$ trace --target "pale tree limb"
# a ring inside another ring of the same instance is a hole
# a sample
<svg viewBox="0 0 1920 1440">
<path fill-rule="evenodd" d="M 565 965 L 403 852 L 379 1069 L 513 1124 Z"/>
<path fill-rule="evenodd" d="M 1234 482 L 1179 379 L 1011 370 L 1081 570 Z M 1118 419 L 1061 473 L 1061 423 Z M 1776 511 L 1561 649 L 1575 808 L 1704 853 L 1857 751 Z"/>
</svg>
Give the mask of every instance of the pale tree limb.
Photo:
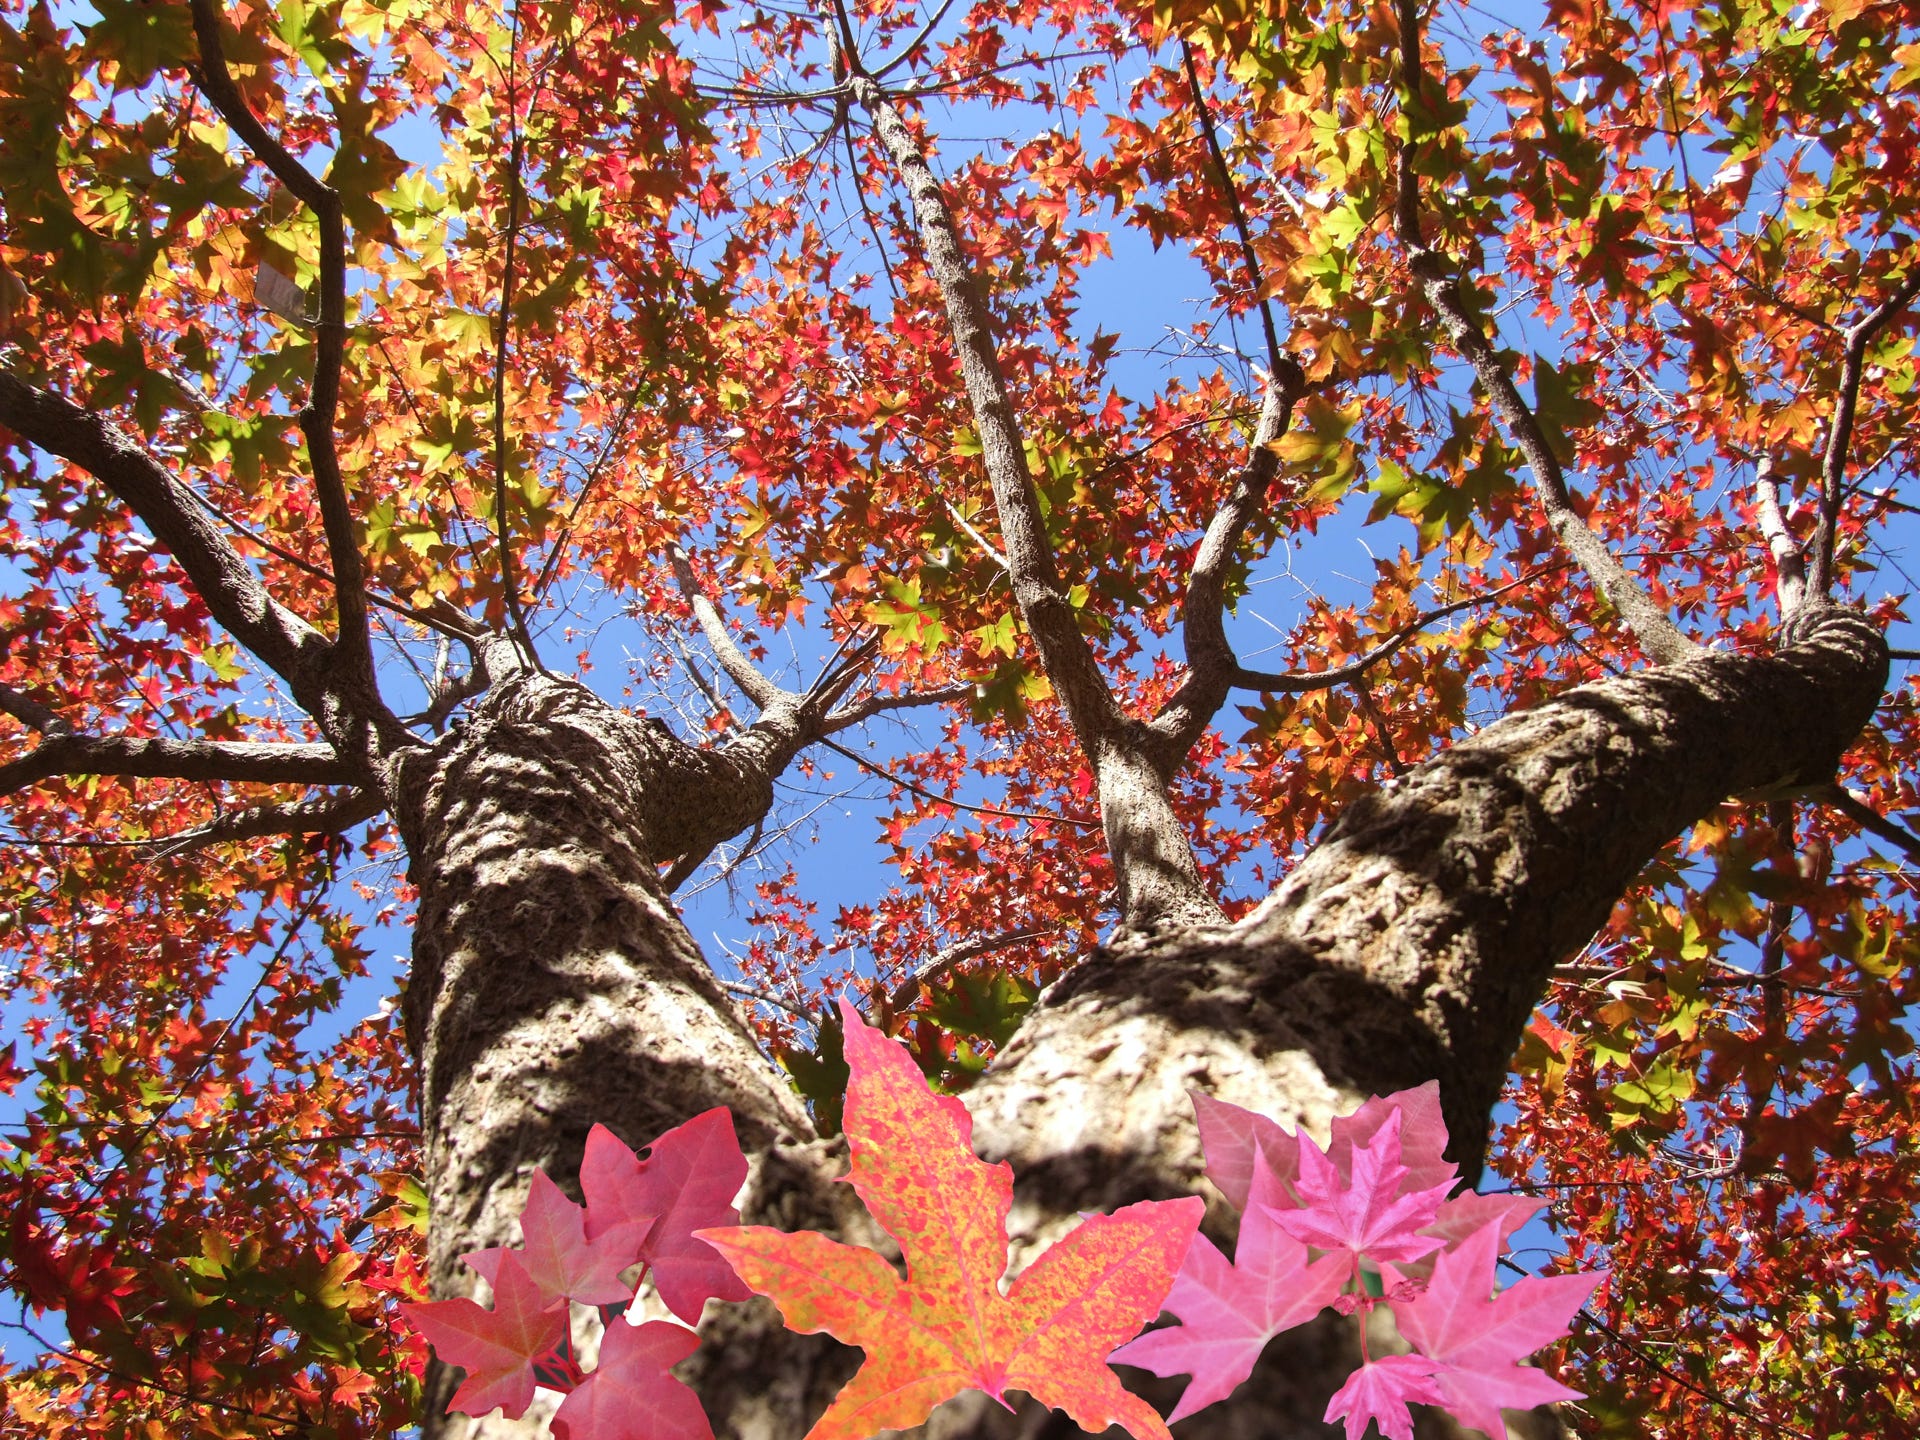
<svg viewBox="0 0 1920 1440">
<path fill-rule="evenodd" d="M 347 260 L 345 216 L 339 192 L 313 175 L 258 119 L 235 84 L 226 64 L 216 0 L 189 0 L 200 58 L 191 71 L 197 85 L 242 141 L 280 182 L 315 214 L 320 230 L 320 302 L 314 364 L 307 401 L 296 417 L 306 440 L 331 566 L 339 633 L 336 641 L 358 686 L 372 692 L 374 675 L 364 569 L 355 536 L 352 510 L 339 464 L 334 431 L 339 400 L 347 326 L 345 293 Z"/>
<path fill-rule="evenodd" d="M 1425 244 L 1420 226 L 1418 188 L 1408 144 L 1399 156 L 1395 217 L 1396 236 L 1408 250 L 1410 268 L 1458 353 L 1467 361 L 1521 450 L 1533 482 L 1533 492 L 1559 542 L 1581 567 L 1656 662 L 1670 665 L 1701 656 L 1704 649 L 1683 633 L 1637 578 L 1630 575 L 1603 539 L 1575 509 L 1562 468 L 1535 413 L 1520 392 L 1467 303 L 1449 257 Z M 1403 110 L 1424 78 L 1418 0 L 1399 0 Z"/>
<path fill-rule="evenodd" d="M 267 783 L 341 784 L 352 778 L 334 750 L 326 744 L 293 743 L 190 741 L 67 733 L 50 735 L 28 753 L 0 765 L 0 794 L 7 794 L 54 776 L 89 776 Z"/>
<path fill-rule="evenodd" d="M 1822 461 L 1819 521 L 1814 541 L 1811 572 L 1806 583 L 1809 595 L 1823 598 L 1829 595 L 1835 579 L 1835 558 L 1840 512 L 1844 497 L 1844 483 L 1868 347 L 1920 294 L 1920 264 L 1916 264 L 1913 274 L 1888 297 L 1855 324 L 1842 332 L 1845 339 L 1840 383 Z"/>
<path fill-rule="evenodd" d="M 782 693 L 781 689 L 763 674 L 734 639 L 718 609 L 699 583 L 685 550 L 677 542 L 669 548 L 669 557 L 677 582 L 718 664 L 745 696 L 763 709 L 772 704 Z"/>
<path fill-rule="evenodd" d="M 1807 594 L 1807 571 L 1804 553 L 1792 534 L 1779 505 L 1778 492 L 1770 457 L 1764 457 L 1758 462 L 1755 481 L 1755 508 L 1759 528 L 1773 558 L 1776 578 L 1776 600 L 1783 621 L 1801 609 Z"/>
</svg>

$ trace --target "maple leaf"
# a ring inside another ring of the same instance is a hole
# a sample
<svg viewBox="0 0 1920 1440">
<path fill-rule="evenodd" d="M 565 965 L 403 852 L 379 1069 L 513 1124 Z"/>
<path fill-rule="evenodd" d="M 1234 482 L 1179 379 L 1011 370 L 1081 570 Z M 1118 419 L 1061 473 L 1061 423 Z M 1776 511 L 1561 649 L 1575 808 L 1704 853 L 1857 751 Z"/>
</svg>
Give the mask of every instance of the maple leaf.
<svg viewBox="0 0 1920 1440">
<path fill-rule="evenodd" d="M 711 1440 L 712 1431 L 707 1417 L 695 1393 L 670 1373 L 670 1367 L 692 1353 L 700 1345 L 698 1334 L 670 1322 L 651 1321 L 637 1326 L 619 1320 L 607 1325 L 602 1339 L 597 1367 L 563 1400 L 551 1424 L 556 1440 Z"/>
<path fill-rule="evenodd" d="M 701 1228 L 733 1225 L 739 1218 L 733 1202 L 748 1173 L 728 1109 L 724 1106 L 705 1111 L 653 1140 L 643 1161 L 604 1126 L 595 1125 L 589 1133 L 579 1176 L 586 1202 L 585 1235 L 593 1243 L 624 1225 L 646 1222 L 645 1236 L 638 1248 L 662 1300 L 679 1319 L 696 1325 L 706 1299 L 745 1300 L 752 1294 L 719 1255 L 693 1233 Z"/>
<path fill-rule="evenodd" d="M 1413 1430 L 1409 1402 L 1441 1404 L 1444 1398 L 1434 1378 L 1435 1361 L 1418 1353 L 1377 1357 L 1358 1368 L 1332 1398 L 1323 1418 L 1329 1423 L 1344 1416 L 1348 1440 L 1360 1440 L 1371 1420 L 1389 1440 L 1412 1440 Z"/>
<path fill-rule="evenodd" d="M 1274 1212 L 1275 1223 L 1297 1239 L 1315 1247 L 1346 1254 L 1356 1265 L 1362 1256 L 1377 1263 L 1418 1260 L 1441 1246 L 1440 1239 L 1418 1233 L 1436 1220 L 1449 1183 L 1411 1191 L 1404 1187 L 1411 1173 L 1400 1161 L 1401 1111 L 1392 1110 L 1371 1140 L 1351 1145 L 1349 1173 L 1345 1176 L 1305 1134 L 1299 1137 L 1297 1190 L 1302 1207 Z"/>
<path fill-rule="evenodd" d="M 1407 1170 L 1406 1187 L 1426 1190 L 1454 1182 L 1459 1171 L 1444 1155 L 1447 1133 L 1440 1107 L 1438 1082 L 1429 1081 L 1415 1088 L 1367 1100 L 1354 1113 L 1332 1120 L 1325 1154 L 1344 1178 L 1349 1172 L 1353 1147 L 1371 1140 L 1393 1115 L 1400 1116 L 1400 1162 Z M 1190 1091 L 1206 1157 L 1208 1177 L 1235 1208 L 1246 1210 L 1252 1177 L 1262 1159 L 1283 1182 L 1291 1183 L 1299 1173 L 1299 1138 L 1269 1118 L 1196 1090 Z"/>
<path fill-rule="evenodd" d="M 502 1255 L 518 1253 L 528 1273 L 550 1299 L 566 1298 L 590 1305 L 617 1304 L 631 1299 L 635 1287 L 620 1280 L 620 1273 L 637 1262 L 651 1221 L 626 1219 L 608 1226 L 593 1240 L 586 1238 L 584 1209 L 570 1201 L 544 1172 L 535 1170 L 520 1223 L 525 1249 L 515 1253 L 499 1247 L 472 1252 L 463 1257 L 467 1264 L 494 1284 Z"/>
<path fill-rule="evenodd" d="M 1327 1255 L 1309 1264 L 1309 1248 L 1276 1225 L 1274 1210 L 1289 1203 L 1277 1177 L 1263 1162 L 1253 1172 L 1250 1204 L 1243 1217 L 1231 1265 L 1205 1235 L 1196 1235 L 1164 1304 L 1183 1324 L 1149 1332 L 1115 1350 L 1110 1360 L 1148 1369 L 1162 1376 L 1190 1374 L 1193 1378 L 1169 1418 L 1169 1424 L 1229 1396 L 1250 1374 L 1266 1344 L 1280 1332 L 1308 1320 L 1334 1301 L 1351 1270 L 1345 1256 Z"/>
<path fill-rule="evenodd" d="M 400 1304 L 399 1309 L 434 1347 L 442 1362 L 466 1368 L 468 1375 L 449 1403 L 449 1409 L 481 1416 L 498 1407 L 509 1420 L 521 1417 L 531 1402 L 535 1386 L 535 1362 L 559 1346 L 568 1334 L 566 1306 L 550 1299 L 535 1282 L 515 1251 L 502 1251 L 491 1264 L 494 1305 L 490 1311 L 465 1296 L 438 1302 Z"/>
<path fill-rule="evenodd" d="M 1122 1388 L 1105 1357 L 1156 1314 L 1197 1228 L 1203 1205 L 1198 1198 L 1132 1204 L 1110 1216 L 1092 1216 L 1042 1254 L 1002 1295 L 1013 1176 L 1009 1165 L 983 1163 L 971 1151 L 971 1117 L 959 1099 L 933 1096 L 913 1059 L 841 1002 L 849 1080 L 845 1116 L 851 1159 L 849 1181 L 907 1258 L 904 1282 L 881 1255 L 810 1232 L 790 1234 L 758 1226 L 701 1231 L 753 1288 L 775 1300 L 789 1326 L 801 1332 L 825 1331 L 866 1351 L 865 1363 L 809 1433 L 807 1440 L 861 1440 L 879 1430 L 916 1427 L 944 1400 L 973 1387 L 1004 1403 L 1007 1390 L 1023 1391 L 1096 1433 L 1117 1422 L 1142 1440 L 1170 1440 L 1165 1424 L 1151 1407 Z"/>
<path fill-rule="evenodd" d="M 1564 1335 L 1571 1320 L 1602 1277 L 1597 1273 L 1525 1278 L 1495 1295 L 1495 1267 L 1500 1241 L 1497 1226 L 1489 1225 L 1436 1259 L 1432 1278 L 1418 1295 L 1389 1301 L 1403 1337 L 1436 1365 L 1433 1375 L 1447 1409 L 1463 1422 L 1499 1440 L 1507 1437 L 1500 1408 L 1526 1409 L 1583 1395 L 1534 1368 L 1517 1365 L 1518 1360 Z"/>
</svg>

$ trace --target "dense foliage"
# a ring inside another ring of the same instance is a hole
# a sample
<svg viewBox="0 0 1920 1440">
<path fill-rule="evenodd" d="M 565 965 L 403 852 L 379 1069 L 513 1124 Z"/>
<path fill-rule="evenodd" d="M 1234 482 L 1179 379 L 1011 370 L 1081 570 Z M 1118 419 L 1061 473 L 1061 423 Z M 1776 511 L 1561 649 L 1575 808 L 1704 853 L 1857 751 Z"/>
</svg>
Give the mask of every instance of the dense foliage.
<svg viewBox="0 0 1920 1440">
<path fill-rule="evenodd" d="M 628 0 L 94 1 L 91 9 L 0 0 L 0 378 L 103 415 L 167 466 L 281 605 L 324 634 L 368 626 L 371 670 L 424 734 L 457 720 L 482 631 L 518 634 L 546 661 L 722 736 L 751 714 L 697 656 L 690 596 L 715 594 L 744 646 L 859 659 L 861 696 L 927 695 L 873 752 L 811 751 L 823 783 L 881 774 L 889 800 L 876 837 L 898 877 L 862 903 L 823 911 L 784 841 L 765 850 L 737 975 L 769 1046 L 832 1130 L 846 1073 L 828 997 L 849 987 L 947 1089 L 964 1089 L 1044 986 L 1116 917 L 1094 786 L 1005 582 L 978 431 L 913 214 L 874 126 L 839 84 L 857 56 L 934 158 L 986 298 L 1054 554 L 1084 634 L 1133 713 L 1151 714 L 1179 690 L 1184 579 L 1246 453 L 1269 388 L 1290 398 L 1277 475 L 1224 577 L 1249 651 L 1272 613 L 1281 643 L 1204 738 L 1173 795 L 1212 890 L 1247 911 L 1350 800 L 1476 728 L 1582 681 L 1668 657 L 1575 538 L 1583 519 L 1690 638 L 1759 651 L 1806 591 L 1856 598 L 1901 641 L 1903 518 L 1913 513 L 1920 7 L 1902 0 L 1551 1 L 1539 15 L 1335 0 L 804 5 Z M 23 1307 L 0 1392 L 20 1434 L 375 1435 L 409 1420 L 426 1349 L 395 1308 L 422 1293 L 408 1057 L 392 1004 L 362 1021 L 367 923 L 405 919 L 409 898 L 390 831 L 329 802 L 324 767 L 202 772 L 131 742 L 310 742 L 310 710 L 188 582 L 180 544 L 14 428 L 0 428 L 0 791 L 0 977 L 18 1030 L 1 1186 L 6 1281 Z M 1522 1046 L 1494 1169 L 1547 1197 L 1571 1264 L 1612 1270 L 1569 1348 L 1583 1434 L 1897 1433 L 1920 1423 L 1915 1315 L 1914 865 L 1920 718 L 1903 677 L 1828 791 L 1744 796 L 1673 844 L 1555 984 Z M 1161 284 L 1206 292 L 1178 332 L 1133 324 L 1129 295 Z M 1312 557 L 1364 518 L 1374 567 L 1356 588 Z M 1451 303 L 1495 340 L 1476 349 L 1442 321 L 1432 256 L 1461 275 Z M 591 638 L 617 621 L 652 644 L 625 676 Z M 1291 568 L 1312 583 L 1282 609 L 1248 587 Z M 120 737 L 89 773 L 81 737 Z"/>
</svg>

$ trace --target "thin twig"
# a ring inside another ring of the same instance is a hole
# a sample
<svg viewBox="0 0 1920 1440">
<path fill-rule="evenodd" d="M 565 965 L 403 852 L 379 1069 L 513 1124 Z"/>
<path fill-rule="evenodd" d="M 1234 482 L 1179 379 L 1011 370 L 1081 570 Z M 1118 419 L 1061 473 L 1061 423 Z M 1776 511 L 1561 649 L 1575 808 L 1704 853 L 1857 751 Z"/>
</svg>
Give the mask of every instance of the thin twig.
<svg viewBox="0 0 1920 1440">
<path fill-rule="evenodd" d="M 1101 821 L 1082 820 L 1057 814 L 1012 811 L 995 807 L 974 805 L 951 797 L 941 795 L 893 773 L 829 738 L 822 737 L 818 742 L 840 754 L 871 774 L 932 803 L 986 816 L 1073 826 L 1086 829 L 1101 829 Z"/>
</svg>

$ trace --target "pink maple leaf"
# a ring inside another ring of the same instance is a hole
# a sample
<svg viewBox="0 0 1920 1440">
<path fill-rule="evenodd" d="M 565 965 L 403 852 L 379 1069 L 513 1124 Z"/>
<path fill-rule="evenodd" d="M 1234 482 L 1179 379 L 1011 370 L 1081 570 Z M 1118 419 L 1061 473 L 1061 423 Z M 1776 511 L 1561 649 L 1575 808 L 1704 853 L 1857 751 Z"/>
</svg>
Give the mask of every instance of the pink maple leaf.
<svg viewBox="0 0 1920 1440">
<path fill-rule="evenodd" d="M 522 1416 L 533 1398 L 536 1362 L 555 1350 L 567 1336 L 566 1305 L 547 1296 L 532 1278 L 516 1252 L 502 1250 L 491 1267 L 495 1306 L 490 1310 L 465 1297 L 431 1303 L 401 1303 L 400 1310 L 430 1342 L 444 1363 L 463 1367 L 469 1374 L 449 1403 L 449 1409 L 481 1416 L 498 1406 L 509 1420 Z"/>
<path fill-rule="evenodd" d="M 1232 1263 L 1204 1236 L 1196 1235 L 1163 1306 L 1183 1323 L 1149 1332 L 1114 1350 L 1109 1361 L 1138 1366 L 1163 1376 L 1186 1374 L 1193 1377 L 1168 1419 L 1169 1424 L 1227 1397 L 1247 1379 L 1265 1346 L 1275 1335 L 1309 1319 L 1334 1300 L 1351 1269 L 1345 1256 L 1328 1255 L 1310 1264 L 1306 1245 L 1288 1236 L 1274 1222 L 1273 1209 L 1290 1203 L 1271 1169 L 1262 1162 L 1252 1170 L 1250 1204 L 1243 1217 Z"/>
<path fill-rule="evenodd" d="M 1351 1144 L 1349 1174 L 1344 1175 L 1308 1136 L 1298 1137 L 1296 1190 L 1301 1208 L 1275 1210 L 1274 1222 L 1293 1238 L 1324 1250 L 1345 1253 L 1350 1265 L 1363 1256 L 1376 1264 L 1416 1260 L 1441 1246 L 1441 1240 L 1418 1233 L 1435 1221 L 1450 1182 L 1423 1189 L 1406 1189 L 1410 1171 L 1401 1161 L 1401 1111 L 1392 1110 L 1369 1141 Z"/>
<path fill-rule="evenodd" d="M 696 1333 L 662 1320 L 636 1326 L 617 1320 L 605 1327 L 597 1367 L 562 1403 L 551 1424 L 556 1440 L 713 1440 L 709 1421 L 695 1393 L 670 1373 L 670 1367 L 691 1354 L 700 1342 Z"/>
<path fill-rule="evenodd" d="M 1379 1356 L 1357 1369 L 1331 1400 L 1323 1418 L 1329 1423 L 1344 1416 L 1347 1440 L 1360 1440 L 1371 1420 L 1389 1440 L 1413 1440 L 1412 1418 L 1408 1403 L 1441 1404 L 1443 1397 L 1434 1378 L 1435 1361 L 1418 1354 Z"/>
<path fill-rule="evenodd" d="M 1435 1259 L 1433 1275 L 1421 1294 L 1389 1301 L 1404 1339 L 1436 1364 L 1434 1378 L 1446 1408 L 1465 1424 L 1482 1430 L 1496 1440 L 1507 1440 L 1501 1408 L 1526 1409 L 1560 1400 L 1581 1398 L 1581 1394 L 1518 1360 L 1560 1337 L 1601 1278 L 1597 1273 L 1525 1278 L 1496 1295 L 1495 1269 L 1501 1239 L 1497 1225 L 1490 1224 Z"/>
<path fill-rule="evenodd" d="M 1332 1120 L 1326 1154 L 1343 1177 L 1349 1173 L 1352 1148 L 1371 1140 L 1392 1114 L 1401 1118 L 1401 1163 L 1408 1168 L 1407 1186 L 1423 1190 L 1454 1182 L 1458 1169 L 1444 1157 L 1447 1134 L 1440 1107 L 1438 1083 L 1430 1081 L 1412 1089 L 1368 1100 L 1352 1114 Z M 1298 1137 L 1265 1116 L 1193 1090 L 1192 1096 L 1210 1178 L 1234 1207 L 1246 1210 L 1257 1148 L 1279 1179 L 1290 1185 L 1299 1173 Z"/>
<path fill-rule="evenodd" d="M 1516 1232 L 1545 1206 L 1544 1200 L 1526 1196 L 1505 1194 L 1481 1194 L 1469 1191 L 1442 1202 L 1434 1222 L 1426 1227 L 1423 1233 L 1441 1240 L 1450 1250 L 1489 1224 L 1498 1224 L 1501 1239 L 1505 1240 Z"/>
<path fill-rule="evenodd" d="M 584 1208 L 573 1203 L 544 1172 L 535 1171 L 520 1222 L 525 1248 L 517 1252 L 531 1277 L 551 1299 L 566 1298 L 590 1305 L 615 1304 L 632 1299 L 634 1287 L 621 1281 L 619 1273 L 638 1262 L 651 1220 L 626 1220 L 607 1227 L 591 1241 L 586 1237 Z M 472 1252 L 463 1258 L 468 1265 L 494 1283 L 500 1257 L 511 1252 L 502 1247 Z"/>
<path fill-rule="evenodd" d="M 748 1174 L 728 1109 L 722 1105 L 696 1116 L 652 1141 L 644 1161 L 603 1126 L 595 1125 L 589 1134 L 579 1177 L 586 1200 L 586 1238 L 595 1241 L 625 1223 L 651 1221 L 640 1247 L 662 1301 L 677 1318 L 696 1325 L 706 1299 L 746 1300 L 753 1294 L 714 1249 L 692 1235 L 697 1228 L 734 1226 L 740 1217 L 732 1202 Z"/>
</svg>

